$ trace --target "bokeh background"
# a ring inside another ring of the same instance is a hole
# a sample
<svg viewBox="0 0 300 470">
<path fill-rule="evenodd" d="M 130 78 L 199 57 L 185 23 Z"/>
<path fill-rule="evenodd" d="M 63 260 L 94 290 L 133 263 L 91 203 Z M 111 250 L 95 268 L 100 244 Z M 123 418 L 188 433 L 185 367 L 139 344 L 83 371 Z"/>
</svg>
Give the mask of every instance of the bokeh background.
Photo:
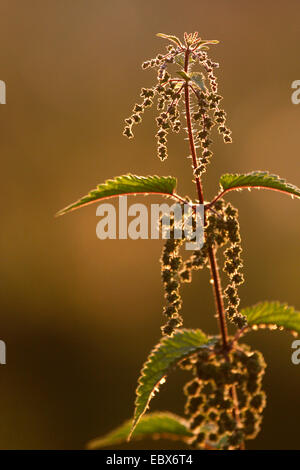
<svg viewBox="0 0 300 470">
<path fill-rule="evenodd" d="M 148 112 L 133 142 L 122 137 L 122 120 L 129 115 L 142 87 L 150 85 L 155 76 L 153 71 L 141 71 L 140 62 L 164 50 L 165 42 L 155 37 L 156 32 L 180 34 L 198 30 L 202 37 L 221 40 L 211 51 L 213 58 L 222 63 L 217 75 L 235 142 L 225 147 L 217 137 L 214 144 L 215 156 L 204 182 L 207 200 L 215 194 L 221 173 L 268 169 L 299 185 L 299 129 L 300 107 L 291 103 L 291 83 L 300 77 L 299 52 L 299 1 L 192 1 L 84 0 L 0 0 L 0 79 L 7 83 L 7 104 L 0 107 L 1 197 L 1 240 L 0 285 L 1 294 L 0 337 L 7 343 L 7 365 L 0 367 L 0 448 L 5 449 L 80 449 L 90 439 L 108 431 L 132 415 L 136 382 L 140 368 L 153 345 L 159 340 L 163 297 L 158 262 L 162 241 L 100 240 L 96 238 L 96 205 L 58 219 L 54 219 L 54 213 L 107 178 L 125 173 L 173 175 L 179 177 L 179 192 L 186 194 L 194 191 L 185 143 L 177 136 L 170 139 L 169 159 L 162 165 L 155 154 L 154 112 Z M 265 299 L 285 301 L 300 308 L 299 273 L 299 203 L 282 194 L 260 191 L 247 191 L 229 196 L 239 208 L 247 283 L 241 289 L 243 307 Z M 300 367 L 291 363 L 291 336 L 287 333 L 259 332 L 248 336 L 248 343 L 264 352 L 268 367 L 264 383 L 269 396 L 263 428 L 259 436 L 248 448 L 299 449 L 300 387 Z M 208 283 L 208 273 L 198 272 L 194 284 L 183 288 L 185 327 L 202 327 L 211 334 L 217 331 L 212 293 Z M 166 409 L 182 414 L 184 401 L 181 387 L 187 377 L 180 373 L 172 375 L 152 404 L 152 410 Z M 158 448 L 161 444 L 145 442 L 122 448 Z M 147 202 L 144 197 L 136 197 L 133 202 Z"/>
</svg>

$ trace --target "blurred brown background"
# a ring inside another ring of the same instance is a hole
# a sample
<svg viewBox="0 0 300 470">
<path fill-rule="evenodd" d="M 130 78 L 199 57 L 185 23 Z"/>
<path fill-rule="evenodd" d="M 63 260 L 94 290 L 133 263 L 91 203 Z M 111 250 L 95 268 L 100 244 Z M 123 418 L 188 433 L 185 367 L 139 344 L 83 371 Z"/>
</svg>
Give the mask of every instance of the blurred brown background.
<svg viewBox="0 0 300 470">
<path fill-rule="evenodd" d="M 141 127 L 136 128 L 136 140 L 128 141 L 121 135 L 123 119 L 129 115 L 141 88 L 152 83 L 153 71 L 143 72 L 140 67 L 142 61 L 164 50 L 165 42 L 155 37 L 157 31 L 178 34 L 198 30 L 202 37 L 221 40 L 211 51 L 212 57 L 221 63 L 219 82 L 234 139 L 233 145 L 225 147 L 217 137 L 214 146 L 216 154 L 204 183 L 207 200 L 216 193 L 218 177 L 225 171 L 270 170 L 299 185 L 299 129 L 300 107 L 291 103 L 291 82 L 300 78 L 299 51 L 299 1 L 191 1 L 187 3 L 178 1 L 98 0 L 2 0 L 0 4 L 0 79 L 7 83 L 7 104 L 0 107 L 1 133 L 1 297 L 0 336 L 7 343 L 7 365 L 0 367 L 0 448 L 45 449 L 82 448 L 86 441 L 109 430 L 132 415 L 136 382 L 140 368 L 151 348 L 159 340 L 163 297 L 159 271 L 160 241 L 101 241 L 96 238 L 96 205 L 55 220 L 54 213 L 107 178 L 125 173 L 173 175 L 179 177 L 179 193 L 195 191 L 187 161 L 188 149 L 178 136 L 171 138 L 168 161 L 162 166 L 155 154 L 153 112 L 148 112 Z M 286 301 L 300 309 L 299 272 L 299 203 L 286 196 L 265 192 L 245 192 L 229 196 L 240 210 L 247 284 L 241 289 L 243 307 L 268 298 Z M 261 332 L 247 337 L 252 346 L 262 350 L 268 363 L 265 386 L 269 396 L 263 429 L 256 441 L 248 444 L 249 448 L 299 448 L 299 404 L 300 368 L 290 363 L 292 336 L 286 333 Z M 193 285 L 183 289 L 185 326 L 202 328 L 210 333 L 217 332 L 212 293 L 207 283 L 209 274 L 199 272 Z M 168 409 L 182 414 L 184 401 L 181 386 L 186 376 L 174 373 L 152 404 L 152 410 Z M 138 447 L 153 448 L 161 444 L 146 442 Z M 141 196 L 133 202 L 147 202 Z"/>
</svg>

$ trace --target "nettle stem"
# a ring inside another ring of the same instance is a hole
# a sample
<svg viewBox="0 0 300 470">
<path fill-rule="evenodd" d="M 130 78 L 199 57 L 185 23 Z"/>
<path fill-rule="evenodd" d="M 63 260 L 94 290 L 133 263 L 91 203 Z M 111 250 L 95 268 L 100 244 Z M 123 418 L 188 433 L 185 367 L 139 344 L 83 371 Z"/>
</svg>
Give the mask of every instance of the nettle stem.
<svg viewBox="0 0 300 470">
<path fill-rule="evenodd" d="M 222 338 L 223 346 L 224 350 L 228 350 L 228 336 L 224 308 L 222 289 L 219 273 L 219 269 L 214 249 L 211 245 L 208 249 L 208 252 L 211 272 L 213 283 L 213 287 L 217 312 L 219 321 L 219 325 Z M 185 84 L 185 105 L 187 128 L 189 140 L 192 159 L 193 169 L 196 170 L 198 162 L 191 119 L 190 104 L 190 91 L 188 81 Z M 200 204 L 204 204 L 204 199 L 202 186 L 200 176 L 195 176 L 198 198 Z M 188 48 L 185 53 L 185 65 L 184 69 L 186 73 L 188 73 L 189 57 L 190 51 Z"/>
<path fill-rule="evenodd" d="M 213 288 L 220 330 L 222 339 L 223 349 L 226 354 L 229 349 L 227 326 L 226 322 L 223 299 L 223 295 L 218 264 L 215 251 L 213 246 L 208 246 L 208 253 L 210 268 L 213 284 Z M 198 162 L 191 119 L 190 104 L 190 91 L 188 82 L 185 83 L 185 104 L 187 128 L 188 132 L 193 167 L 194 171 L 198 166 Z M 234 404 L 234 416 L 239 426 L 240 424 L 240 420 L 238 403 L 235 385 L 232 385 L 231 394 Z M 204 204 L 203 190 L 200 176 L 195 175 L 196 184 L 199 202 L 200 204 Z M 185 55 L 185 72 L 188 73 L 189 56 L 190 52 L 187 48 Z M 245 450 L 244 442 L 240 446 L 240 450 Z"/>
<path fill-rule="evenodd" d="M 222 288 L 219 273 L 219 269 L 217 261 L 215 252 L 213 247 L 209 247 L 208 250 L 210 265 L 211 272 L 213 283 L 213 287 L 215 296 L 215 300 L 218 314 L 219 323 L 223 344 L 224 349 L 227 350 L 228 348 L 228 337 L 226 321 L 225 316 L 223 299 Z"/>
</svg>

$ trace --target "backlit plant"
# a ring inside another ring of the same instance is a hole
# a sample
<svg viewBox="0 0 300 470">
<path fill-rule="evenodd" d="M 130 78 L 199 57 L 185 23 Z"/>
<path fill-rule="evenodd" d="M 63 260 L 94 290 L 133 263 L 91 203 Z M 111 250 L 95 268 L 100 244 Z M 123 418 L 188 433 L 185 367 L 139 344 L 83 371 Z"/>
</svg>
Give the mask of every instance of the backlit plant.
<svg viewBox="0 0 300 470">
<path fill-rule="evenodd" d="M 261 353 L 240 342 L 241 337 L 250 330 L 262 327 L 287 329 L 296 334 L 300 332 L 300 313 L 284 304 L 277 302 L 262 302 L 252 307 L 241 309 L 238 288 L 244 282 L 241 241 L 237 209 L 224 199 L 230 191 L 246 188 L 263 188 L 278 191 L 300 198 L 300 189 L 267 172 L 257 171 L 245 174 L 224 174 L 220 179 L 220 190 L 210 202 L 205 202 L 202 182 L 202 178 L 213 155 L 211 146 L 213 133 L 219 133 L 225 144 L 232 142 L 231 132 L 226 123 L 226 114 L 221 105 L 222 97 L 219 93 L 215 71 L 220 65 L 209 58 L 208 47 L 218 41 L 202 40 L 197 33 L 185 34 L 183 43 L 176 37 L 163 34 L 157 35 L 168 40 L 167 52 L 143 63 L 143 69 L 151 68 L 157 70 L 157 83 L 151 88 L 142 88 L 139 103 L 135 104 L 131 116 L 125 120 L 124 135 L 131 139 L 134 135 L 135 126 L 141 122 L 144 111 L 156 104 L 158 112 L 156 119 L 157 127 L 157 153 L 162 162 L 168 157 L 167 140 L 169 132 L 179 133 L 183 127 L 189 142 L 193 176 L 196 186 L 196 197 L 188 200 L 176 194 L 176 178 L 170 177 L 125 175 L 107 181 L 73 204 L 62 210 L 61 214 L 105 198 L 125 194 L 160 194 L 182 204 L 187 202 L 192 208 L 199 204 L 204 205 L 204 243 L 201 249 L 195 251 L 186 259 L 181 258 L 184 238 L 178 240 L 174 235 L 174 221 L 168 238 L 165 243 L 161 257 L 161 271 L 166 303 L 163 309 L 165 322 L 162 328 L 162 339 L 154 348 L 143 366 L 137 387 L 134 418 L 106 436 L 91 442 L 88 447 L 97 448 L 117 444 L 127 439 L 162 435 L 179 439 L 198 449 L 244 449 L 246 440 L 255 438 L 260 429 L 263 409 L 266 403 L 266 395 L 262 388 L 262 381 L 266 365 Z M 219 327 L 219 335 L 205 335 L 200 329 L 190 330 L 182 328 L 180 287 L 182 283 L 191 282 L 193 270 L 210 269 Z M 175 365 L 190 372 L 191 377 L 184 387 L 186 398 L 185 419 L 167 412 L 146 413 L 151 400 Z M 218 250 L 222 250 L 225 258 L 223 269 L 228 278 L 227 287 L 222 289 L 216 255 Z M 234 336 L 229 336 L 227 329 L 227 320 L 233 323 L 236 330 Z"/>
</svg>

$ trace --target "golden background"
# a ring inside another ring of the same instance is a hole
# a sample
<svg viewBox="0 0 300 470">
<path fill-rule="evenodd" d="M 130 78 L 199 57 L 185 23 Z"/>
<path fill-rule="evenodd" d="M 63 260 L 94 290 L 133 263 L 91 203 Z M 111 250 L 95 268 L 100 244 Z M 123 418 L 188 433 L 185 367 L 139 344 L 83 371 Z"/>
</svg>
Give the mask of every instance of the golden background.
<svg viewBox="0 0 300 470">
<path fill-rule="evenodd" d="M 56 220 L 54 213 L 109 177 L 126 173 L 173 175 L 179 178 L 178 192 L 194 194 L 186 143 L 177 135 L 170 139 L 168 161 L 162 165 L 156 156 L 154 114 L 148 111 L 132 142 L 122 136 L 123 119 L 129 115 L 142 86 L 150 86 L 155 76 L 153 71 L 141 71 L 142 61 L 164 50 L 166 42 L 154 36 L 158 32 L 178 34 L 198 30 L 203 38 L 220 40 L 220 44 L 211 48 L 211 56 L 222 64 L 217 76 L 235 143 L 225 146 L 217 136 L 214 143 L 215 156 L 204 180 L 206 200 L 217 192 L 219 176 L 223 173 L 267 169 L 299 185 L 299 127 L 300 107 L 291 103 L 291 83 L 300 78 L 299 53 L 299 1 L 193 1 L 188 2 L 173 1 L 29 0 L 2 0 L 0 4 L 0 78 L 7 84 L 7 104 L 0 107 L 1 135 L 1 288 L 0 338 L 7 343 L 7 365 L 0 366 L 0 448 L 5 449 L 81 449 L 88 440 L 108 431 L 132 415 L 136 382 L 140 368 L 153 345 L 159 340 L 163 297 L 158 261 L 163 242 L 152 240 L 99 241 L 96 237 L 96 204 Z M 299 202 L 281 194 L 261 191 L 244 192 L 230 195 L 230 200 L 239 207 L 247 282 L 241 289 L 243 307 L 264 299 L 285 301 L 300 309 L 299 273 Z M 291 363 L 291 336 L 287 333 L 258 332 L 244 339 L 264 352 L 268 367 L 264 383 L 269 397 L 262 430 L 255 442 L 249 441 L 248 448 L 299 448 L 299 403 L 300 367 Z M 207 271 L 195 274 L 195 282 L 183 288 L 185 327 L 202 327 L 209 334 L 217 331 L 212 294 Z M 172 375 L 152 404 L 151 410 L 166 409 L 182 414 L 184 401 L 181 387 L 187 377 L 180 373 Z M 158 443 L 138 443 L 139 448 L 160 447 Z M 146 202 L 146 198 L 138 197 L 133 202 Z"/>
</svg>

